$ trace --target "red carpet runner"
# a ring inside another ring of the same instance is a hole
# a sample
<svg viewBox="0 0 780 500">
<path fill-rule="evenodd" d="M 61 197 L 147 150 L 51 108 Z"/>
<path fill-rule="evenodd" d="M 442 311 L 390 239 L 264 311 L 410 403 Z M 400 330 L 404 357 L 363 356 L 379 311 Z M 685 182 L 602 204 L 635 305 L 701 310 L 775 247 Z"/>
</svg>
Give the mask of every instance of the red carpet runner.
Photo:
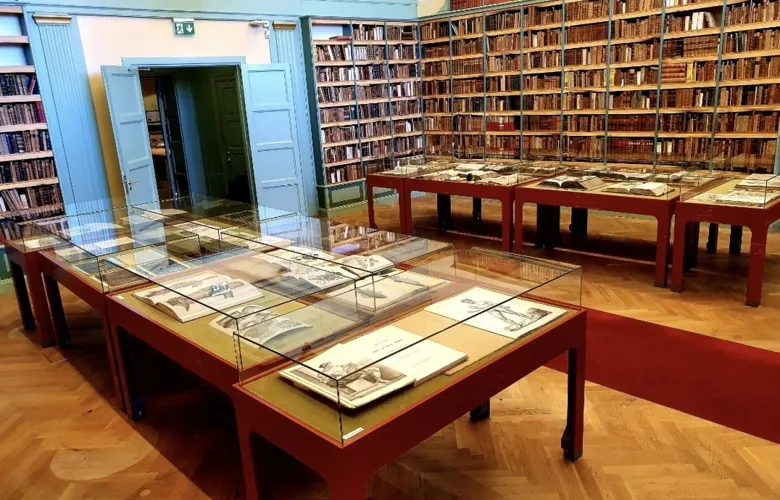
<svg viewBox="0 0 780 500">
<path fill-rule="evenodd" d="M 587 380 L 775 442 L 780 444 L 780 354 L 690 332 L 594 310 L 588 310 Z M 560 357 L 550 365 L 555 369 L 566 370 L 565 358 Z"/>
</svg>

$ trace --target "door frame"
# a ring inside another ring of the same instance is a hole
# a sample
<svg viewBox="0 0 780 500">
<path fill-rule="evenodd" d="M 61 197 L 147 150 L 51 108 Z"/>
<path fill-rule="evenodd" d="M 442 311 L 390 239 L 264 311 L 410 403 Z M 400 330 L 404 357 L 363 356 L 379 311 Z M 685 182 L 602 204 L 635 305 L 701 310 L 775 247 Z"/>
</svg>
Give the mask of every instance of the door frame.
<svg viewBox="0 0 780 500">
<path fill-rule="evenodd" d="M 163 68 L 187 68 L 220 67 L 233 67 L 237 78 L 237 89 L 239 100 L 239 109 L 243 110 L 243 103 L 245 98 L 243 94 L 243 89 L 240 83 L 241 66 L 246 63 L 246 56 L 221 56 L 219 57 L 123 57 L 121 60 L 123 66 L 138 68 L 140 67 Z M 248 151 L 250 151 L 250 145 L 248 137 L 246 118 L 242 112 L 243 122 L 243 132 L 245 145 Z M 188 153 L 193 154 L 193 151 L 189 151 L 185 143 L 185 159 Z M 255 201 L 257 193 L 252 192 L 252 197 Z M 188 183 L 192 176 L 188 169 Z M 253 175 L 254 164 L 252 166 L 250 174 Z M 190 194 L 194 193 L 190 184 Z"/>
</svg>

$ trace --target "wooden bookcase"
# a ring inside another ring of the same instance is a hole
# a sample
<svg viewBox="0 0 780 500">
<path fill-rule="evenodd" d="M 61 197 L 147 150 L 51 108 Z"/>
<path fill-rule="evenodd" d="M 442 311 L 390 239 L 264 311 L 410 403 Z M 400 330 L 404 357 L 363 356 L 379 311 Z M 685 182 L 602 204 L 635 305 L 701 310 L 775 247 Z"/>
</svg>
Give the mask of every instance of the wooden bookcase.
<svg viewBox="0 0 780 500">
<path fill-rule="evenodd" d="M 304 40 L 308 40 L 310 49 L 307 55 L 307 76 L 320 210 L 324 212 L 365 201 L 365 175 L 382 169 L 387 162 L 397 158 L 421 154 L 423 150 L 423 120 L 421 102 L 420 60 L 418 22 L 405 22 L 308 18 L 304 23 Z"/>
<path fill-rule="evenodd" d="M 62 213 L 62 199 L 54 161 L 51 143 L 35 71 L 25 30 L 22 6 L 0 6 L 0 220 L 32 220 Z"/>
<path fill-rule="evenodd" d="M 666 164 L 768 172 L 775 171 L 780 117 L 780 1 L 758 2 L 747 0 L 625 0 L 562 0 L 485 7 L 466 14 L 453 13 L 427 18 L 421 24 L 426 154 L 471 157 L 506 153 L 520 158 L 608 164 L 633 164 L 648 168 Z"/>
</svg>

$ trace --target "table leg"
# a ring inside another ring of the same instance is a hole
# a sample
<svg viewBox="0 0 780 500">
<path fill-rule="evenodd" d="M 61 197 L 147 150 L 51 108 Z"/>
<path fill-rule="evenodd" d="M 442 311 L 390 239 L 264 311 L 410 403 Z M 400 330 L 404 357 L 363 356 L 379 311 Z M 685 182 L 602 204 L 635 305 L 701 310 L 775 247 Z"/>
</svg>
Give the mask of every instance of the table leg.
<svg viewBox="0 0 780 500">
<path fill-rule="evenodd" d="M 40 335 L 40 342 L 43 347 L 49 347 L 53 346 L 57 343 L 53 328 L 46 291 L 38 262 L 38 257 L 35 256 L 26 262 L 27 274 L 27 279 L 32 297 L 34 308 L 35 324 L 36 322 Z"/>
<path fill-rule="evenodd" d="M 549 228 L 549 240 L 545 246 L 548 249 L 553 249 L 561 244 L 562 239 L 561 238 L 560 222 L 561 206 L 550 206 L 549 209 L 550 213 Z"/>
<path fill-rule="evenodd" d="M 490 417 L 490 400 L 486 401 L 488 402 L 483 403 L 470 411 L 470 417 L 471 421 L 478 421 L 486 419 Z"/>
<path fill-rule="evenodd" d="M 655 264 L 655 286 L 663 288 L 667 285 L 667 278 L 669 258 L 669 253 L 671 230 L 672 213 L 671 212 L 657 217 L 656 261 Z"/>
<path fill-rule="evenodd" d="M 746 305 L 753 307 L 758 307 L 761 303 L 764 274 L 764 269 L 768 226 L 751 228 L 751 238 L 747 287 L 746 296 Z"/>
<path fill-rule="evenodd" d="M 402 210 L 402 216 L 405 217 L 404 229 L 404 233 L 410 235 L 414 235 L 413 207 L 412 204 L 412 193 L 411 189 L 404 188 L 403 202 L 404 206 Z"/>
<path fill-rule="evenodd" d="M 513 236 L 512 232 L 513 226 L 513 208 L 512 197 L 507 197 L 509 198 L 501 200 L 502 210 L 502 250 L 506 252 L 512 252 L 513 244 L 512 238 Z"/>
<path fill-rule="evenodd" d="M 482 222 L 482 198 L 472 198 L 472 220 L 475 227 L 478 227 Z"/>
<path fill-rule="evenodd" d="M 514 205 L 514 242 L 513 246 L 515 253 L 523 254 L 523 219 L 524 221 L 523 213 L 524 203 L 519 200 L 515 200 Z"/>
<path fill-rule="evenodd" d="M 336 477 L 326 480 L 329 491 L 329 498 L 332 500 L 366 500 L 367 494 L 368 479 L 364 479 L 359 476 L 354 476 L 345 469 Z"/>
<path fill-rule="evenodd" d="M 58 282 L 50 276 L 44 275 L 43 278 L 50 312 L 55 336 L 60 347 L 64 348 L 70 346 L 71 341 L 61 297 Z"/>
<path fill-rule="evenodd" d="M 569 226 L 569 229 L 572 235 L 576 237 L 587 237 L 588 217 L 588 208 L 572 208 L 571 217 L 571 222 Z"/>
<path fill-rule="evenodd" d="M 741 254 L 742 241 L 743 235 L 743 226 L 731 226 L 729 249 L 730 255 L 737 255 L 737 256 Z"/>
<path fill-rule="evenodd" d="M 686 229 L 687 221 L 677 215 L 674 226 L 674 235 L 671 284 L 671 290 L 675 292 L 682 292 L 684 265 L 686 246 Z"/>
<path fill-rule="evenodd" d="M 549 226 L 549 220 L 548 222 L 549 214 L 546 205 L 537 204 L 536 221 L 537 230 L 535 246 L 537 248 L 542 248 L 545 244 L 548 238 Z"/>
<path fill-rule="evenodd" d="M 583 340 L 582 345 L 568 350 L 568 394 L 567 423 L 561 441 L 561 446 L 564 452 L 564 456 L 571 461 L 577 461 L 583 454 L 584 408 L 586 351 L 583 333 Z"/>
<path fill-rule="evenodd" d="M 684 259 L 684 272 L 689 271 L 694 265 L 695 258 L 694 255 L 698 250 L 695 240 L 694 234 L 695 230 L 695 222 L 687 222 L 685 229 L 685 241 L 686 249 Z"/>
<path fill-rule="evenodd" d="M 437 194 L 438 231 L 446 231 L 452 227 L 451 210 L 451 196 L 444 194 Z"/>
<path fill-rule="evenodd" d="M 9 261 L 10 272 L 24 329 L 29 331 L 35 329 L 36 325 L 30 300 L 24 273 L 23 269 L 16 263 Z"/>
<path fill-rule="evenodd" d="M 715 254 L 717 252 L 718 240 L 719 224 L 715 223 L 709 223 L 708 234 L 708 238 L 706 248 L 707 252 L 711 254 Z"/>
<path fill-rule="evenodd" d="M 370 179 L 370 176 L 366 176 L 366 194 L 368 213 L 368 224 L 370 228 L 377 229 L 377 226 L 375 222 L 374 203 L 373 183 Z M 403 218 L 402 223 L 403 225 Z"/>
<path fill-rule="evenodd" d="M 692 225 L 692 240 L 693 250 L 691 253 L 691 267 L 696 267 L 698 263 L 698 252 L 700 240 L 700 233 L 701 231 L 700 222 L 693 222 Z"/>
<path fill-rule="evenodd" d="M 270 450 L 271 445 L 248 429 L 241 416 L 237 413 L 240 448 L 244 481 L 246 490 L 245 495 L 246 500 L 269 500 L 273 498 L 273 486 L 269 460 Z"/>
<path fill-rule="evenodd" d="M 136 421 L 141 419 L 144 414 L 144 409 L 143 398 L 140 392 L 136 372 L 138 364 L 134 358 L 134 351 L 133 340 L 130 334 L 123 328 L 116 325 L 112 325 L 113 344 L 116 346 L 115 349 L 116 367 L 118 372 L 118 379 L 121 385 L 120 392 L 123 398 L 123 402 L 126 412 L 132 420 Z"/>
<path fill-rule="evenodd" d="M 406 227 L 407 221 L 407 214 L 406 216 L 407 205 L 406 198 L 408 195 L 406 192 L 405 186 L 402 184 L 398 189 L 399 208 L 400 226 L 400 233 L 405 234 L 409 233 Z"/>
</svg>

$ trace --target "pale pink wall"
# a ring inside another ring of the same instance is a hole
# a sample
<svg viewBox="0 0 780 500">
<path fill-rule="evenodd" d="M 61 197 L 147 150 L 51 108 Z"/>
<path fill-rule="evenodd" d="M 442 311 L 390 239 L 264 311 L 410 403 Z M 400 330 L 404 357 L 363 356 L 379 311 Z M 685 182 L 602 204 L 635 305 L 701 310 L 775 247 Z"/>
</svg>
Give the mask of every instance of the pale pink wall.
<svg viewBox="0 0 780 500">
<path fill-rule="evenodd" d="M 171 19 L 156 19 L 92 16 L 79 16 L 78 21 L 90 83 L 100 137 L 111 195 L 120 199 L 124 198 L 116 151 L 101 73 L 101 65 L 122 65 L 122 57 L 195 57 L 244 56 L 248 63 L 271 63 L 270 44 L 265 35 L 265 28 L 251 27 L 248 22 L 195 20 L 195 37 L 175 37 Z"/>
</svg>

